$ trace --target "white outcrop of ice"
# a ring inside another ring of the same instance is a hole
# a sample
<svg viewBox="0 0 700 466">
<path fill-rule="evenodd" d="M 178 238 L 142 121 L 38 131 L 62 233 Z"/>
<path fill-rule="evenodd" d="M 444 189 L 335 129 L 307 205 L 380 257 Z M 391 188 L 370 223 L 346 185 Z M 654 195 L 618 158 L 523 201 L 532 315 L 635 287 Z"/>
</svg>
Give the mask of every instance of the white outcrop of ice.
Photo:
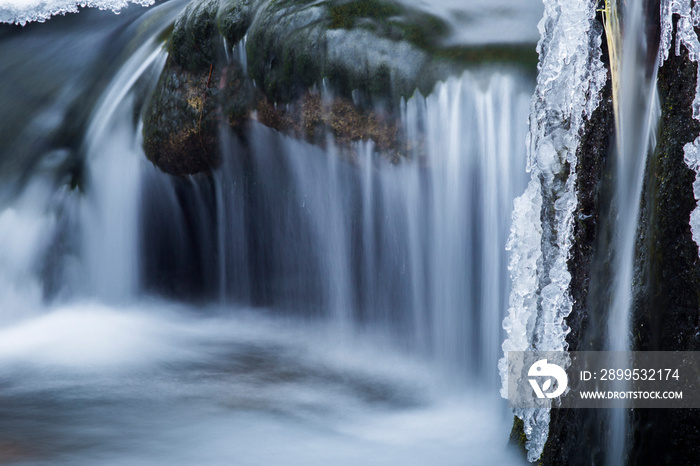
<svg viewBox="0 0 700 466">
<path fill-rule="evenodd" d="M 120 11 L 131 3 L 143 6 L 149 6 L 153 4 L 155 0 L 3 0 L 0 4 L 0 22 L 18 24 L 23 26 L 30 22 L 43 22 L 56 15 L 63 15 L 67 13 L 77 13 L 81 7 L 98 8 L 102 10 L 111 10 L 116 13 Z"/>
<path fill-rule="evenodd" d="M 661 7 L 661 26 L 660 65 L 668 58 L 671 46 L 673 31 L 673 14 L 678 15 L 675 49 L 675 54 L 680 55 L 682 44 L 688 51 L 690 60 L 697 62 L 700 55 L 700 42 L 694 28 L 700 25 L 700 2 L 696 1 L 691 9 L 691 0 L 662 0 Z M 693 185 L 695 199 L 700 201 L 700 135 L 695 141 L 684 146 L 684 160 L 687 165 L 696 172 L 696 179 Z M 690 223 L 693 240 L 700 248 L 700 204 L 690 214 Z M 693 118 L 700 121 L 700 67 L 698 67 L 698 78 L 696 86 L 696 95 L 692 106 Z"/>
<path fill-rule="evenodd" d="M 581 130 L 586 119 L 590 117 L 599 104 L 601 91 L 607 79 L 607 72 L 601 61 L 601 26 L 595 19 L 595 2 L 588 0 L 544 0 L 545 13 L 538 26 L 541 36 L 538 46 L 539 60 L 537 87 L 531 103 L 528 168 L 531 173 L 531 180 L 524 194 L 515 201 L 512 229 L 507 248 L 511 253 L 509 267 L 512 283 L 508 314 L 503 323 L 507 338 L 502 345 L 503 351 L 562 351 L 567 349 L 565 338 L 569 331 L 565 321 L 572 308 L 569 286 L 571 277 L 567 268 L 572 239 L 574 216 L 577 205 L 575 169 Z M 549 433 L 549 409 L 516 409 L 515 414 L 523 420 L 527 439 L 528 459 L 533 462 L 540 456 Z M 502 382 L 502 396 L 507 397 L 507 362 L 504 357 L 499 363 Z"/>
</svg>

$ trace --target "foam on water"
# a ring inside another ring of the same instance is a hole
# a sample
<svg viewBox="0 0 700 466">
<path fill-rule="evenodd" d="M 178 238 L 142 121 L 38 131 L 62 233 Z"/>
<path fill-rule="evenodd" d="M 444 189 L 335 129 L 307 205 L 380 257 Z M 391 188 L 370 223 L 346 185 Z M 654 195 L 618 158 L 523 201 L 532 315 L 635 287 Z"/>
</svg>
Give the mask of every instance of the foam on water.
<svg viewBox="0 0 700 466">
<path fill-rule="evenodd" d="M 41 266 L 41 262 L 52 240 L 57 222 L 55 214 L 50 207 L 51 189 L 46 186 L 43 179 L 39 179 L 26 188 L 18 200 L 13 204 L 0 207 L 0 265 L 0 319 L 0 326 L 6 325 L 35 312 L 41 307 L 43 289 L 41 281 L 37 277 L 37 273 Z"/>
<path fill-rule="evenodd" d="M 258 464 L 351 465 L 355 464 L 382 465 L 398 463 L 419 466 L 436 460 L 441 465 L 480 464 L 518 464 L 518 457 L 504 448 L 509 426 L 495 398 L 478 392 L 463 392 L 457 397 L 446 396 L 433 368 L 393 350 L 381 341 L 359 335 L 341 343 L 328 325 L 271 318 L 241 309 L 234 318 L 228 309 L 210 309 L 208 318 L 190 308 L 166 302 L 142 302 L 137 306 L 108 306 L 92 300 L 51 308 L 51 312 L 0 331 L 0 367 L 3 396 L 0 418 L 17 422 L 0 422 L 0 438 L 26 454 L 33 464 Z M 40 407 L 41 417 L 27 415 L 26 406 Z M 41 445 L 32 445 L 34 439 L 42 438 Z"/>
</svg>

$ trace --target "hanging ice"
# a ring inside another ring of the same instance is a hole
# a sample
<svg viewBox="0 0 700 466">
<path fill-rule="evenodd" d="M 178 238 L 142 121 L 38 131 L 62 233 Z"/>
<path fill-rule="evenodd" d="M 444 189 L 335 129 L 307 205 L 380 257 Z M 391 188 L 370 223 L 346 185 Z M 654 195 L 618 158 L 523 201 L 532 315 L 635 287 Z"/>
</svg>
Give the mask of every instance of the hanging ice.
<svg viewBox="0 0 700 466">
<path fill-rule="evenodd" d="M 601 28 L 596 22 L 595 2 L 587 0 L 545 0 L 545 14 L 539 25 L 541 38 L 538 44 L 539 60 L 537 86 L 531 105 L 528 167 L 531 173 L 531 181 L 525 193 L 515 202 L 512 231 L 507 247 L 512 252 L 509 267 L 512 283 L 508 314 L 503 324 L 508 336 L 502 346 L 504 352 L 533 350 L 552 351 L 566 350 L 565 337 L 569 331 L 564 320 L 571 311 L 572 303 L 569 291 L 570 275 L 567 268 L 573 228 L 573 215 L 577 205 L 576 186 L 576 153 L 583 124 L 599 104 L 601 91 L 607 79 L 607 73 L 601 61 Z M 514 413 L 524 421 L 529 461 L 535 461 L 541 454 L 549 431 L 549 410 L 520 409 Z M 499 363 L 503 386 L 502 395 L 507 396 L 506 361 L 504 357 Z M 547 216 L 555 221 L 541 221 Z"/>
</svg>

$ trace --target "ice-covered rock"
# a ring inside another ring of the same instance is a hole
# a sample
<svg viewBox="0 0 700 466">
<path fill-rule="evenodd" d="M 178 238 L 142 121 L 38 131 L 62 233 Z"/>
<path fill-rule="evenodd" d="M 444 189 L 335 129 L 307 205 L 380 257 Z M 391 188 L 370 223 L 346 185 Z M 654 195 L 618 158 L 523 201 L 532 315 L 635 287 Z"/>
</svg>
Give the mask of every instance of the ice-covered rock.
<svg viewBox="0 0 700 466">
<path fill-rule="evenodd" d="M 503 345 L 503 351 L 561 351 L 567 349 L 565 337 L 569 331 L 565 321 L 572 308 L 569 286 L 571 278 L 567 265 L 572 242 L 573 218 L 577 203 L 576 191 L 576 154 L 583 125 L 599 104 L 601 91 L 607 79 L 607 73 L 601 61 L 601 31 L 595 20 L 595 2 L 584 0 L 545 0 L 545 14 L 539 25 L 541 37 L 537 47 L 540 57 L 537 87 L 531 105 L 528 164 L 532 177 L 526 192 L 515 203 L 512 232 L 508 244 L 511 253 L 510 270 L 513 283 L 508 314 L 503 323 L 508 336 Z M 516 409 L 515 414 L 523 420 L 527 439 L 528 459 L 533 462 L 540 456 L 548 436 L 549 411 L 545 409 Z M 507 363 L 504 357 L 499 364 L 503 382 L 502 395 L 507 391 Z"/>
</svg>

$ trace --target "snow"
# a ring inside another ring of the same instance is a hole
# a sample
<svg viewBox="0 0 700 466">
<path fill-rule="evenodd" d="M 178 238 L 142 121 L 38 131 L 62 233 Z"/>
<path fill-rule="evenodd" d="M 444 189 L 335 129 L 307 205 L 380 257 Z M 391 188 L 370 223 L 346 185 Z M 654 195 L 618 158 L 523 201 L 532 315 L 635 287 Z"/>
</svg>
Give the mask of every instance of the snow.
<svg viewBox="0 0 700 466">
<path fill-rule="evenodd" d="M 137 4 L 145 7 L 153 4 L 155 0 L 38 0 L 2 0 L 0 7 L 0 22 L 18 24 L 23 26 L 30 22 L 43 22 L 56 15 L 64 15 L 67 13 L 77 13 L 81 7 L 98 8 L 102 10 L 110 10 L 117 14 L 130 3 Z"/>
</svg>

